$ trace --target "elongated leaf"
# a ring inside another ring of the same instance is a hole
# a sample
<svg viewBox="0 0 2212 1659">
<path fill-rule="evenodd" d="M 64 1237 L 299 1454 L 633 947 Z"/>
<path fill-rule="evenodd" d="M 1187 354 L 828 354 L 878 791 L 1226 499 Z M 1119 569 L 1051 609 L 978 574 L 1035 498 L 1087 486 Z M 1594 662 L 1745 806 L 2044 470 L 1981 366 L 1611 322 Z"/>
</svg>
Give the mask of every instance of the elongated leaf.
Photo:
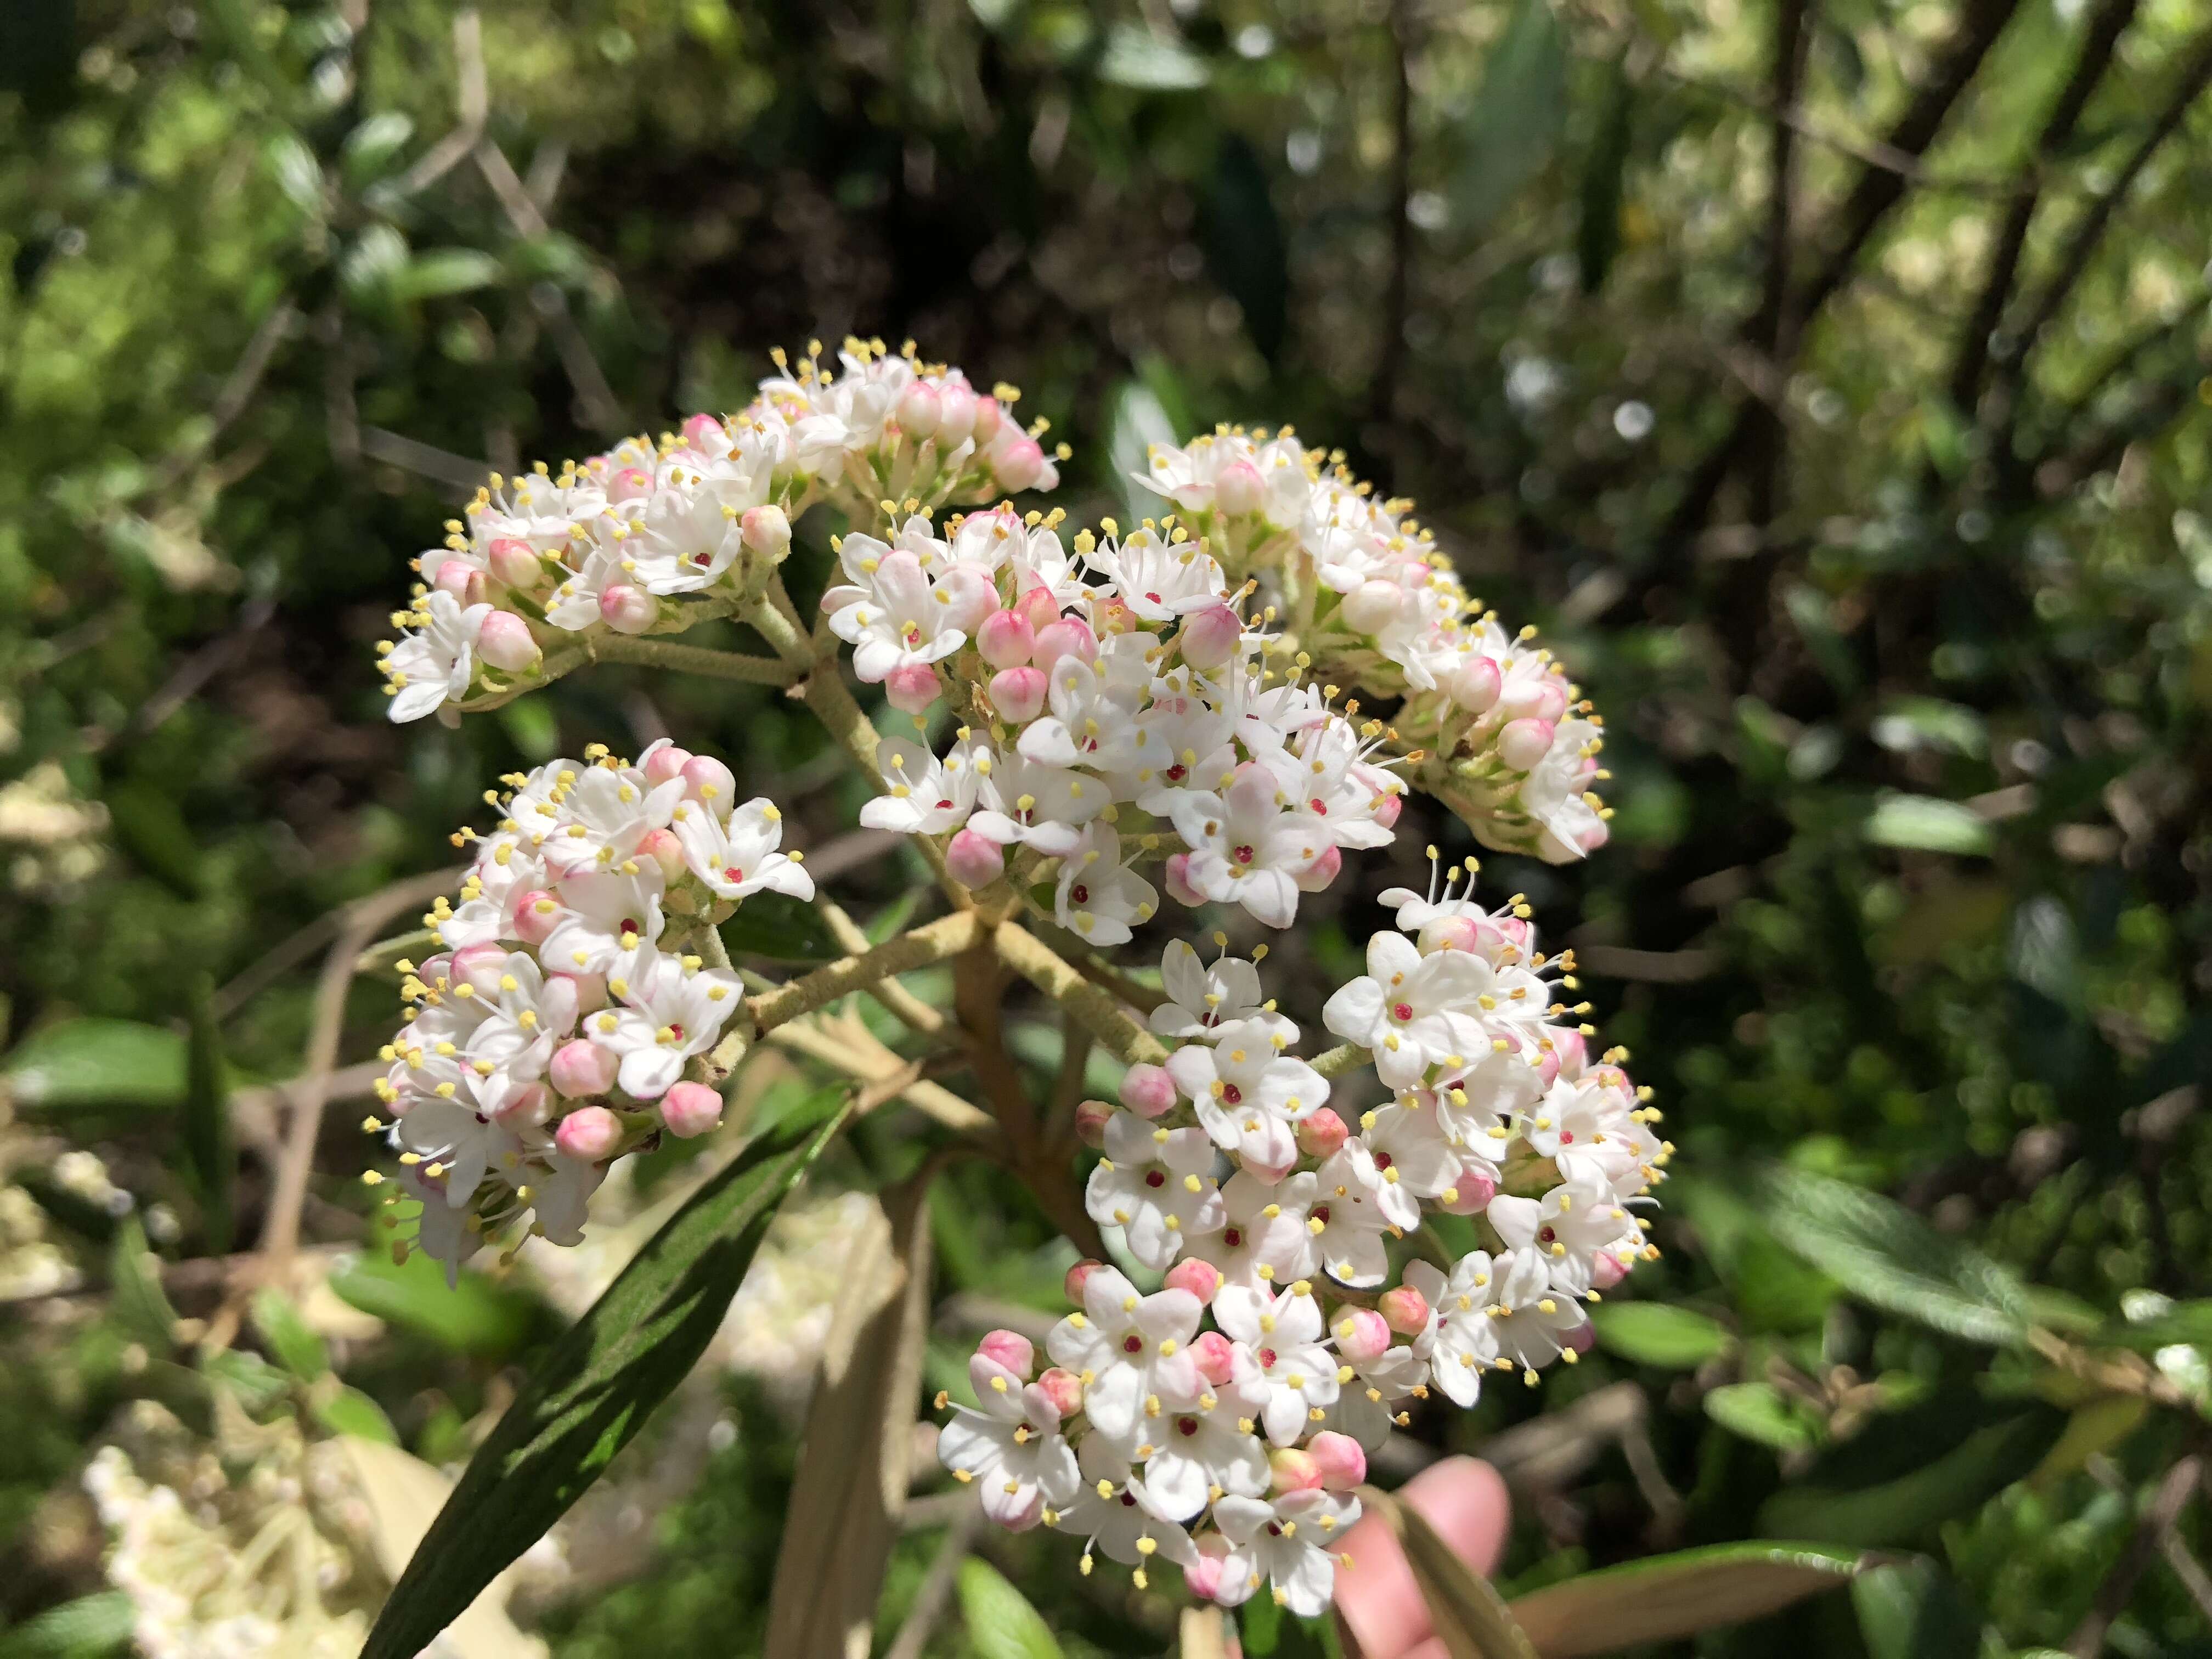
<svg viewBox="0 0 2212 1659">
<path fill-rule="evenodd" d="M 1840 1182 L 1801 1171 L 1783 1171 L 1769 1182 L 1765 1208 L 1769 1224 L 1781 1241 L 1835 1279 L 1852 1295 L 1875 1306 L 1960 1337 L 1998 1346 L 2016 1346 L 2025 1342 L 2031 1322 L 2026 1290 L 2008 1270 L 1969 1246 L 1943 1234 L 1886 1198 Z"/>
<path fill-rule="evenodd" d="M 1994 843 L 1988 825 L 1961 803 L 1937 798 L 1895 793 L 1882 797 L 1863 826 L 1865 839 L 1878 845 L 1961 854 L 1987 854 Z"/>
<path fill-rule="evenodd" d="M 255 1297 L 252 1307 L 253 1324 L 276 1359 L 300 1382 L 313 1383 L 330 1370 L 328 1350 L 321 1337 L 307 1324 L 295 1304 L 279 1291 L 266 1288 Z"/>
<path fill-rule="evenodd" d="M 477 1273 L 463 1273 L 457 1286 L 448 1287 L 442 1269 L 424 1253 L 414 1252 L 400 1264 L 382 1255 L 362 1255 L 335 1268 L 328 1280 L 333 1291 L 351 1306 L 458 1352 L 497 1357 L 511 1352 L 527 1339 L 539 1316 L 536 1304 L 526 1296 Z"/>
<path fill-rule="evenodd" d="M 1062 1659 L 1062 1650 L 1042 1618 L 1017 1589 L 988 1562 L 972 1556 L 962 1563 L 957 1582 L 958 1598 L 970 1643 L 983 1659 Z"/>
<path fill-rule="evenodd" d="M 732 956 L 752 956 L 787 961 L 822 962 L 834 959 L 843 954 L 815 908 L 786 895 L 764 890 L 744 900 L 735 915 L 720 930 Z"/>
<path fill-rule="evenodd" d="M 127 1218 L 118 1230 L 110 1257 L 112 1316 L 125 1331 L 157 1356 L 167 1355 L 173 1343 L 177 1315 L 161 1285 L 159 1259 L 151 1253 L 140 1222 L 133 1216 Z"/>
<path fill-rule="evenodd" d="M 1462 131 L 1462 152 L 1452 192 L 1454 215 L 1460 228 L 1481 231 L 1550 159 L 1564 129 L 1567 110 L 1567 42 L 1550 0 L 1516 0 L 1511 17 L 1486 61 L 1481 86 Z"/>
<path fill-rule="evenodd" d="M 126 1650 L 135 1626 L 136 1609 L 128 1595 L 116 1590 L 88 1596 L 53 1608 L 0 1635 L 0 1659 L 103 1659 Z"/>
<path fill-rule="evenodd" d="M 1944 1450 L 1942 1442 L 1914 1438 L 1919 1462 L 1910 1473 L 1882 1483 L 1838 1490 L 1826 1486 L 1820 1468 L 1806 1486 L 1785 1487 L 1763 1504 L 1757 1522 L 1762 1532 L 1863 1547 L 1911 1545 L 1948 1518 L 1971 1513 L 1998 1492 L 2033 1471 L 2063 1431 L 2063 1415 L 2039 1404 L 1980 1429 Z"/>
<path fill-rule="evenodd" d="M 1509 1610 L 1544 1659 L 1565 1659 L 1667 1641 L 1763 1617 L 1809 1595 L 1848 1584 L 1868 1563 L 1857 1553 L 1787 1542 L 1741 1542 L 1661 1556 L 1571 1578 L 1515 1600 Z"/>
<path fill-rule="evenodd" d="M 403 300 L 419 300 L 468 292 L 497 283 L 502 270 L 497 259 L 479 250 L 450 247 L 428 249 L 415 256 L 392 282 L 394 293 Z"/>
<path fill-rule="evenodd" d="M 1588 155 L 1581 183 L 1577 253 L 1581 288 L 1585 294 L 1595 295 L 1600 290 L 1619 248 L 1626 168 L 1632 134 L 1635 89 L 1624 55 L 1616 58 L 1607 70 L 1601 124 Z"/>
<path fill-rule="evenodd" d="M 1678 1370 L 1692 1370 L 1726 1352 L 1734 1342 L 1730 1333 L 1717 1321 L 1688 1310 L 1650 1303 L 1606 1303 L 1591 1310 L 1598 1345 L 1607 1352 L 1635 1362 Z"/>
<path fill-rule="evenodd" d="M 399 1437 L 380 1407 L 371 1396 L 352 1387 L 342 1387 L 314 1402 L 313 1408 L 317 1421 L 335 1432 L 395 1447 L 399 1444 Z"/>
<path fill-rule="evenodd" d="M 890 1218 L 854 1249 L 807 1422 L 770 1597 L 765 1651 L 793 1659 L 842 1659 L 866 1642 L 909 1483 L 911 1434 L 929 1326 L 931 1261 L 926 1194 L 904 1188 L 890 1199 Z"/>
<path fill-rule="evenodd" d="M 92 1018 L 61 1022 L 33 1032 L 0 1062 L 0 1085 L 20 1107 L 44 1113 L 92 1107 L 132 1106 L 173 1109 L 182 1102 L 186 1089 L 187 1043 L 180 1035 L 163 1028 L 122 1019 Z"/>
<path fill-rule="evenodd" d="M 205 890 L 200 853 L 174 795 L 165 788 L 142 779 L 130 778 L 111 782 L 103 792 L 116 841 L 144 872 L 185 899 L 198 899 Z"/>
<path fill-rule="evenodd" d="M 1364 1487 L 1359 1493 L 1364 1504 L 1380 1515 L 1397 1538 L 1429 1613 L 1432 1627 L 1453 1659 L 1539 1659 L 1539 1651 L 1492 1584 L 1460 1558 L 1417 1510 L 1376 1488 Z"/>
<path fill-rule="evenodd" d="M 1920 1659 L 1920 1656 L 1975 1654 L 1982 1644 L 1982 1621 L 1957 1587 L 1932 1560 L 1919 1559 L 1872 1566 L 1852 1583 L 1852 1597 L 1869 1659 Z"/>
<path fill-rule="evenodd" d="M 714 1335 L 780 1204 L 848 1119 L 849 1103 L 827 1094 L 753 1144 L 702 1187 L 644 1246 L 605 1293 L 550 1352 L 472 1460 L 389 1598 L 363 1650 L 362 1659 L 412 1659 L 499 1573 L 533 1544 L 586 1490 L 694 1364 Z"/>
<path fill-rule="evenodd" d="M 1177 39 L 1134 23 L 1115 25 L 1110 32 L 1097 66 L 1099 78 L 1109 83 L 1146 91 L 1189 91 L 1206 85 L 1212 71 L 1206 60 Z"/>
<path fill-rule="evenodd" d="M 1110 466 L 1130 523 L 1139 522 L 1147 513 L 1157 513 L 1159 499 L 1150 488 L 1136 480 L 1149 472 L 1149 453 L 1154 445 L 1174 445 L 1178 437 L 1158 395 L 1141 380 L 1125 380 L 1114 397 L 1109 452 Z"/>
<path fill-rule="evenodd" d="M 1273 362 L 1282 349 L 1287 325 L 1289 284 L 1287 240 L 1271 193 L 1267 168 L 1254 144 L 1233 131 L 1222 139 L 1206 193 L 1200 230 L 1204 255 L 1214 280 L 1241 307 L 1246 331 L 1262 356 Z"/>
<path fill-rule="evenodd" d="M 2117 1322 L 2100 1328 L 2087 1339 L 2098 1345 L 2147 1352 L 2179 1343 L 2212 1347 L 2212 1301 L 2178 1302 L 2165 1310 L 2141 1321 Z"/>
<path fill-rule="evenodd" d="M 181 1141 L 201 1210 L 204 1231 L 209 1249 L 215 1254 L 228 1254 L 234 1236 L 232 1191 L 235 1165 L 229 1109 L 228 1071 L 213 1005 L 211 986 L 204 975 L 195 982 L 187 1054 L 187 1085 L 179 1127 Z"/>
<path fill-rule="evenodd" d="M 1703 1405 L 1709 1417 L 1735 1433 L 1780 1451 L 1806 1450 L 1819 1443 L 1820 1429 L 1771 1383 L 1751 1382 L 1717 1388 L 1705 1395 Z"/>
</svg>

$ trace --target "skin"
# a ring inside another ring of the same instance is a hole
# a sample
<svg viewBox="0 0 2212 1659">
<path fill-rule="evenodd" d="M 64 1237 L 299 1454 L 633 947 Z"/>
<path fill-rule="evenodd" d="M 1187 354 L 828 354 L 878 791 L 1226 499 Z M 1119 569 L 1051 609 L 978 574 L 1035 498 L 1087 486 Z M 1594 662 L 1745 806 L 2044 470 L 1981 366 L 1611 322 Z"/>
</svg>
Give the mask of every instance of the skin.
<svg viewBox="0 0 2212 1659">
<path fill-rule="evenodd" d="M 1450 1659 L 1445 1644 L 1436 1635 L 1400 1547 L 1379 1517 L 1364 1517 L 1346 1535 L 1342 1546 L 1355 1565 L 1339 1573 L 1336 1605 L 1349 1659 Z M 1400 1490 L 1399 1496 L 1425 1516 L 1455 1553 L 1485 1575 L 1493 1572 L 1501 1554 L 1509 1526 L 1510 1506 L 1506 1486 L 1494 1468 L 1476 1459 L 1454 1456 L 1424 1470 Z"/>
</svg>

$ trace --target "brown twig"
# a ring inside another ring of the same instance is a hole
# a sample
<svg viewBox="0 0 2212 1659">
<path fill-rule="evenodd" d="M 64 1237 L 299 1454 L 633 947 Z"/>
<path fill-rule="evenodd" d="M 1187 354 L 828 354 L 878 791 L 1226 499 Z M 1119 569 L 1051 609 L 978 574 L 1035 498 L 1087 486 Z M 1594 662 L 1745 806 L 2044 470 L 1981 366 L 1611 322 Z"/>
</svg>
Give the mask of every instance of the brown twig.
<svg viewBox="0 0 2212 1659">
<path fill-rule="evenodd" d="M 2090 1609 L 2075 1631 L 2064 1650 L 2073 1659 L 2092 1659 L 2102 1650 L 2109 1628 L 2126 1607 L 2141 1577 L 2196 1491 L 2202 1472 L 2202 1459 L 2194 1453 L 2178 1461 L 2162 1479 L 2148 1509 L 2145 1510 L 2127 1547 L 2100 1583 Z"/>
<path fill-rule="evenodd" d="M 981 1532 L 984 1519 L 980 1504 L 965 1490 L 957 1495 L 964 1501 L 947 1528 L 945 1534 L 910 1604 L 906 1616 L 885 1655 L 885 1659 L 920 1659 L 936 1626 L 949 1605 L 958 1570 Z"/>
</svg>

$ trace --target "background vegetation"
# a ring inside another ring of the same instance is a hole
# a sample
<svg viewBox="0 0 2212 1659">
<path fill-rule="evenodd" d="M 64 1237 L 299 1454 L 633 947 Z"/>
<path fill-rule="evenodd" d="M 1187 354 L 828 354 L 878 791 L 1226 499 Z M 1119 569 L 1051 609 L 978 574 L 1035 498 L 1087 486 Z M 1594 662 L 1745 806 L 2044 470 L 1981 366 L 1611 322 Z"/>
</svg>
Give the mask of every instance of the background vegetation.
<svg viewBox="0 0 2212 1659">
<path fill-rule="evenodd" d="M 896 850 L 849 832 L 859 795 L 774 694 L 601 668 L 454 730 L 387 727 L 370 653 L 418 551 L 481 474 L 744 402 L 773 344 L 877 334 L 1017 385 L 1077 452 L 1059 498 L 1079 520 L 1136 505 L 1126 474 L 1150 437 L 1286 418 L 1421 507 L 1486 599 L 1544 624 L 1608 719 L 1614 843 L 1580 868 L 1485 862 L 1580 955 L 1601 1025 L 1660 1093 L 1680 1154 L 1640 1297 L 1690 1311 L 1617 1317 L 1576 1372 L 1416 1424 L 1395 1474 L 1434 1445 L 1495 1449 L 1517 1490 L 1510 1587 L 1691 1543 L 1777 1535 L 1913 1551 L 1923 1564 L 1705 1644 L 1708 1654 L 2212 1653 L 2199 1476 L 2212 1384 L 2212 1139 L 2197 1090 L 2212 1064 L 2212 33 L 2190 0 L 1277 0 L 495 1 L 459 15 L 427 0 L 11 4 L 0 40 L 0 1654 L 108 1653 L 125 1638 L 82 1469 L 148 1398 L 212 1436 L 206 1380 L 306 1429 L 391 1434 L 433 1463 L 461 1456 L 560 1321 L 543 1279 L 444 1290 L 357 1261 L 369 1144 L 334 1106 L 296 1216 L 327 1287 L 239 1319 L 238 1255 L 266 1237 L 283 1131 L 328 1066 L 370 1054 L 392 992 L 368 975 L 316 1013 L 318 965 L 398 881 L 440 870 L 489 778 L 587 742 L 678 735 L 737 756 L 866 916 L 907 885 Z M 563 1658 L 748 1652 L 773 1565 L 797 1430 L 771 1377 L 716 1374 L 693 1456 L 649 1440 L 526 1610 Z M 943 1364 L 1000 1304 L 1049 1308 L 1065 1259 L 1026 1202 L 967 1170 L 934 1212 Z M 1161 1652 L 1173 1603 L 1105 1571 L 1073 1590 L 1064 1549 L 1002 1539 L 984 1547 L 1077 1654 Z M 1378 918 L 1358 896 L 1276 945 L 1273 980 L 1297 1012 Z M 949 1525 L 925 1500 L 899 1551 L 880 1626 L 898 1631 Z M 1346 890 L 1418 878 L 1424 835 L 1462 853 L 1453 825 L 1413 825 Z M 831 1159 L 824 1191 L 898 1164 L 891 1131 Z M 954 1605 L 924 1651 L 992 1655 Z M 1823 1176 L 1894 1200 L 1854 1208 Z"/>
</svg>

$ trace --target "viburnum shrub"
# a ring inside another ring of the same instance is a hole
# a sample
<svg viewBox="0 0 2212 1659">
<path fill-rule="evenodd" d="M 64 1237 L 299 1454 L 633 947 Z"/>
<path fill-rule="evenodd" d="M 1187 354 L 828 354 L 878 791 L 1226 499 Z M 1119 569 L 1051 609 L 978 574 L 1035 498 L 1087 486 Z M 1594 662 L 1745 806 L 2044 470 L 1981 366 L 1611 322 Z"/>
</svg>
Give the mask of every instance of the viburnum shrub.
<svg viewBox="0 0 2212 1659">
<path fill-rule="evenodd" d="M 717 926 L 763 890 L 823 904 L 773 804 L 747 786 L 744 761 L 656 743 L 632 760 L 600 747 L 501 780 L 459 895 L 434 907 L 374 1120 L 398 1156 L 392 1221 L 447 1267 L 530 1233 L 574 1244 L 612 1160 L 720 1121 L 723 1085 L 751 1045 L 863 988 L 920 1029 L 957 1039 L 1017 1170 L 1079 1238 L 1094 1224 L 1122 1265 L 1086 1258 L 1066 1278 L 1071 1311 L 1043 1344 L 994 1331 L 969 1361 L 979 1409 L 955 1408 L 939 1454 L 1002 1526 L 1059 1528 L 1144 1575 L 1173 1562 L 1199 1595 L 1236 1605 L 1263 1589 L 1302 1615 L 1328 1605 L 1367 1458 L 1416 1398 L 1459 1404 L 1584 1349 L 1589 1304 L 1650 1252 L 1637 1212 L 1668 1161 L 1656 1110 L 1583 1019 L 1570 953 L 1544 951 L 1520 896 L 1478 902 L 1475 860 L 1380 897 L 1395 918 L 1322 1010 L 1334 1047 L 1306 1054 L 1259 970 L 1193 912 L 1215 905 L 1277 930 L 1392 838 L 1407 788 L 1431 793 L 1486 846 L 1565 862 L 1604 843 L 1600 721 L 1553 654 L 1468 597 L 1428 530 L 1287 430 L 1226 428 L 1149 457 L 1158 518 L 1078 530 L 1008 498 L 1057 483 L 1042 434 L 956 371 L 851 341 L 832 369 L 815 349 L 740 411 L 508 481 L 495 477 L 432 552 L 385 660 L 395 720 L 485 709 L 598 659 L 791 687 L 878 788 L 860 822 L 913 836 L 939 877 L 949 914 L 874 946 L 835 911 L 852 956 L 781 984 L 732 968 Z M 1118 1093 L 1041 1131 L 989 1009 L 1009 975 L 1028 980 L 1124 1065 Z M 836 577 L 810 628 L 779 579 L 798 515 L 817 504 L 843 518 Z M 747 623 L 774 654 L 743 656 L 659 640 L 709 617 Z M 1145 928 L 1169 933 L 1154 992 L 1106 958 Z M 892 975 L 955 961 L 955 1018 L 919 1003 Z M 1430 1217 L 1469 1218 L 1486 1248 L 1450 1253 Z M 882 688 L 886 736 L 848 688 L 841 644 L 861 686 Z M 1103 1151 L 1079 1195 L 1070 1174 L 1078 1140 Z"/>
</svg>

